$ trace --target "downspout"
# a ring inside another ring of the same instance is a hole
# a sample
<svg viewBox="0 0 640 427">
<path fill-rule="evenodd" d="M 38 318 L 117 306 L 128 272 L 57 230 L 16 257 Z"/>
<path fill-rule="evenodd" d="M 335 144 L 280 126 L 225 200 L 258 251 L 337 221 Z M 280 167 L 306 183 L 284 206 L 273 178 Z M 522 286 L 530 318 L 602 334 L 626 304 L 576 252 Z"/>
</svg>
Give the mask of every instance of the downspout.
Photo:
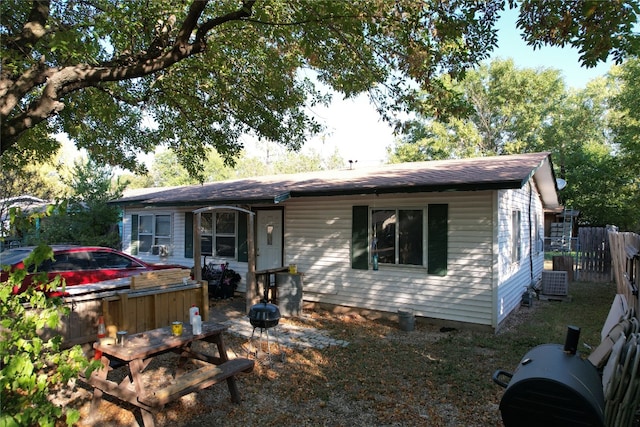
<svg viewBox="0 0 640 427">
<path fill-rule="evenodd" d="M 528 209 L 529 213 L 529 246 L 530 250 L 529 251 L 530 273 L 530 284 L 533 285 L 534 283 L 533 260 L 533 255 L 535 241 L 533 239 L 537 239 L 537 235 L 532 237 L 533 224 L 532 215 L 532 206 L 533 186 L 530 180 L 529 182 L 529 205 Z"/>
</svg>

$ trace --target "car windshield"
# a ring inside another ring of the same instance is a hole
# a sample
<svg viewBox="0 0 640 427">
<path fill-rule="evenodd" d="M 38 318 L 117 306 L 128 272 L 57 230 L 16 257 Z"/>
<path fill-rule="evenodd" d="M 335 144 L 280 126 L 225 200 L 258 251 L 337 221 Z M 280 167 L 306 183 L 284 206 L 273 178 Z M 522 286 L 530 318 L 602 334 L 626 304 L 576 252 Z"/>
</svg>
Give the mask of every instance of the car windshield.
<svg viewBox="0 0 640 427">
<path fill-rule="evenodd" d="M 4 251 L 0 253 L 0 265 L 12 265 L 22 261 L 32 252 L 32 249 L 22 248 L 14 248 L 16 249 L 11 249 Z"/>
</svg>

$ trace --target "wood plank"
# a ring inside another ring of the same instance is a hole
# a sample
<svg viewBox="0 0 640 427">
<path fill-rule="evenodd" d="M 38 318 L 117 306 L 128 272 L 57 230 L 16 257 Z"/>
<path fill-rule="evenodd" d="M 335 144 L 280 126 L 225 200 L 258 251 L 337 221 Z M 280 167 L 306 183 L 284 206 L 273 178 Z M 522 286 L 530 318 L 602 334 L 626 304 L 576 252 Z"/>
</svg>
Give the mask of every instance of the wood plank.
<svg viewBox="0 0 640 427">
<path fill-rule="evenodd" d="M 189 277 L 190 273 L 188 269 L 173 268 L 173 269 L 158 270 L 139 274 L 131 277 L 131 289 L 139 289 L 162 286 L 179 283 L 181 283 L 185 277 Z"/>
<path fill-rule="evenodd" d="M 209 320 L 208 293 L 207 282 L 190 281 L 186 285 L 182 283 L 138 290 L 110 287 L 90 293 L 83 293 L 63 298 L 64 305 L 71 309 L 69 314 L 61 317 L 60 322 L 56 328 L 44 328 L 39 332 L 45 339 L 57 335 L 63 336 L 63 346 L 67 348 L 73 345 L 96 342 L 96 328 L 98 316 L 104 316 L 108 336 L 115 338 L 117 330 L 126 330 L 131 334 L 170 325 L 172 321 L 183 319 L 184 323 L 188 321 L 188 310 L 194 302 L 199 308 L 204 321 Z"/>
<path fill-rule="evenodd" d="M 157 294 L 154 294 L 151 299 L 152 299 L 152 308 L 153 318 L 151 323 L 153 329 L 158 328 L 161 326 L 159 322 L 160 315 L 159 304 L 158 299 L 159 299 Z"/>
<path fill-rule="evenodd" d="M 176 307 L 178 308 L 177 319 L 179 321 L 183 321 L 181 322 L 189 324 L 189 310 L 190 306 L 189 301 L 189 297 L 186 293 L 182 292 L 178 292 L 176 295 Z"/>
<path fill-rule="evenodd" d="M 128 402 L 139 407 L 145 404 L 139 400 L 136 392 L 125 387 L 120 387 L 117 383 L 100 377 L 96 375 L 92 375 L 89 379 L 81 379 L 90 385 L 110 395 L 114 396 L 123 401 Z"/>
<path fill-rule="evenodd" d="M 129 305 L 128 296 L 126 292 L 124 292 L 119 294 L 120 298 L 119 311 L 119 316 L 118 320 L 116 324 L 120 330 L 129 330 L 128 314 L 129 310 Z"/>
<path fill-rule="evenodd" d="M 240 358 L 227 361 L 220 365 L 209 365 L 187 373 L 176 379 L 174 383 L 156 391 L 150 395 L 138 399 L 145 404 L 155 407 L 161 406 L 180 397 L 190 393 L 210 386 L 235 375 L 242 372 L 250 372 L 254 366 L 254 360 Z"/>
<path fill-rule="evenodd" d="M 94 348 L 123 361 L 130 361 L 136 359 L 146 359 L 152 355 L 164 352 L 173 348 L 184 347 L 194 340 L 201 339 L 208 340 L 210 336 L 214 336 L 220 334 L 228 329 L 228 325 L 211 322 L 203 322 L 202 328 L 204 337 L 191 335 L 190 325 L 185 326 L 186 332 L 179 336 L 173 336 L 171 332 L 171 327 L 169 326 L 149 331 L 140 332 L 127 337 L 127 343 L 124 347 L 97 343 Z"/>
<path fill-rule="evenodd" d="M 174 293 L 170 293 L 172 294 L 167 294 L 168 304 L 169 324 L 170 324 L 174 321 L 180 321 L 180 318 L 178 317 L 179 311 L 178 313 L 178 308 L 176 304 L 176 294 Z"/>
<path fill-rule="evenodd" d="M 201 283 L 202 285 L 200 289 L 200 301 L 198 306 L 202 311 L 201 315 L 203 321 L 209 321 L 209 305 L 208 286 L 207 282 L 202 281 Z"/>
<path fill-rule="evenodd" d="M 129 314 L 130 324 L 133 324 L 136 331 L 141 331 L 153 329 L 149 318 L 150 318 L 151 313 L 148 308 L 149 304 L 148 303 L 152 298 L 130 298 L 130 307 L 135 307 L 135 309 L 130 311 Z"/>
</svg>

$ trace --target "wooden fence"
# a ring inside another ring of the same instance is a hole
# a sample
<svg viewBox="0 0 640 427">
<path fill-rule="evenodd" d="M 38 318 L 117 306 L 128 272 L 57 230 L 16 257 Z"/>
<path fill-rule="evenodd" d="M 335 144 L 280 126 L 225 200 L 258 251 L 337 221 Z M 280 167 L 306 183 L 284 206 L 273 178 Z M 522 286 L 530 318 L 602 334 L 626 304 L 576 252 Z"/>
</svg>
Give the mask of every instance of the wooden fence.
<svg viewBox="0 0 640 427">
<path fill-rule="evenodd" d="M 629 306 L 635 308 L 635 314 L 637 317 L 640 307 L 638 300 L 638 275 L 640 272 L 640 235 L 628 232 L 619 232 L 613 229 L 608 229 L 608 236 L 611 249 L 613 274 L 615 282 L 617 286 L 617 293 L 625 295 Z"/>
<path fill-rule="evenodd" d="M 42 331 L 44 337 L 48 337 L 54 334 L 62 334 L 65 348 L 77 344 L 91 344 L 96 340 L 98 317 L 103 315 L 108 335 L 115 338 L 117 330 L 127 330 L 129 334 L 171 325 L 171 321 L 189 322 L 189 308 L 194 304 L 200 308 L 203 321 L 209 319 L 208 286 L 206 282 L 191 282 L 187 284 L 180 283 L 139 289 L 131 289 L 128 279 L 122 286 L 115 282 L 110 290 L 111 283 L 102 290 L 89 289 L 85 294 L 81 292 L 82 285 L 72 288 L 75 294 L 64 298 L 64 304 L 70 308 L 70 314 L 62 318 L 59 327 L 53 330 Z"/>
<path fill-rule="evenodd" d="M 612 279 L 612 270 L 610 244 L 606 227 L 580 227 L 578 231 L 577 253 L 576 264 L 576 273 L 577 279 L 581 281 L 600 282 L 610 282 Z"/>
</svg>

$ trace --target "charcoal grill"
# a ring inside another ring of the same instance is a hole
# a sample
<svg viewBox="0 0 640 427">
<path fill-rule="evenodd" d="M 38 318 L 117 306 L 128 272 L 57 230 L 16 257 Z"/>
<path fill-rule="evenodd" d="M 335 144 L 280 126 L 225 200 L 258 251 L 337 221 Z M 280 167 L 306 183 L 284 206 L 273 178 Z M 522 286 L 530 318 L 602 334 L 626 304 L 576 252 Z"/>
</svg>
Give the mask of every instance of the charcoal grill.
<svg viewBox="0 0 640 427">
<path fill-rule="evenodd" d="M 252 306 L 249 311 L 248 315 L 251 325 L 255 328 L 267 329 L 272 328 L 278 325 L 281 315 L 278 306 L 266 302 L 262 302 Z"/>
<path fill-rule="evenodd" d="M 527 352 L 513 373 L 497 370 L 493 375 L 493 381 L 506 389 L 499 406 L 505 427 L 513 426 L 524 427 L 542 426 L 549 427 L 564 427 L 583 426 L 604 427 L 604 399 L 601 379 L 595 367 L 588 361 L 576 355 L 577 339 L 575 327 L 570 327 L 565 345 L 545 344 L 538 346 Z M 509 382 L 504 381 L 505 376 Z"/>
<path fill-rule="evenodd" d="M 273 334 L 276 340 L 278 351 L 280 352 L 283 363 L 285 358 L 285 353 L 281 351 L 280 346 L 279 339 L 275 328 L 279 323 L 281 316 L 278 306 L 267 302 L 266 298 L 261 302 L 250 307 L 248 315 L 249 320 L 253 328 L 247 351 L 248 353 L 253 353 L 257 360 L 259 352 L 263 347 L 263 334 L 266 335 L 266 352 L 268 361 L 271 362 L 270 344 L 269 337 L 269 330 L 273 328 Z M 260 329 L 259 343 L 257 347 L 253 345 L 256 329 Z"/>
</svg>

